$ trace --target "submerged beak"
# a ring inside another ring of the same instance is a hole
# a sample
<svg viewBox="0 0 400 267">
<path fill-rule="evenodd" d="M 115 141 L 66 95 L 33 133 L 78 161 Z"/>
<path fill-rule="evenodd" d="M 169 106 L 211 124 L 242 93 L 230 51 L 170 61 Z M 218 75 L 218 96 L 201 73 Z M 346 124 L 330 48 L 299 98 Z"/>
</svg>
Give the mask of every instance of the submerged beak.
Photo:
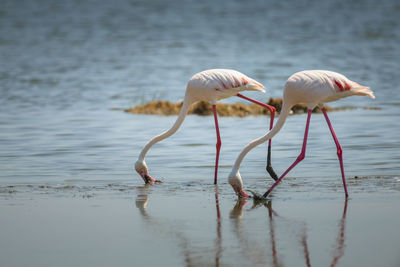
<svg viewBox="0 0 400 267">
<path fill-rule="evenodd" d="M 250 196 L 241 188 L 235 187 L 234 190 L 240 199 L 241 198 L 250 198 Z"/>
<path fill-rule="evenodd" d="M 142 174 L 141 176 L 145 183 L 148 184 L 152 184 L 156 182 L 156 180 L 152 178 L 149 174 Z"/>
<path fill-rule="evenodd" d="M 250 196 L 242 189 L 238 194 L 239 197 L 242 198 L 250 198 Z"/>
</svg>

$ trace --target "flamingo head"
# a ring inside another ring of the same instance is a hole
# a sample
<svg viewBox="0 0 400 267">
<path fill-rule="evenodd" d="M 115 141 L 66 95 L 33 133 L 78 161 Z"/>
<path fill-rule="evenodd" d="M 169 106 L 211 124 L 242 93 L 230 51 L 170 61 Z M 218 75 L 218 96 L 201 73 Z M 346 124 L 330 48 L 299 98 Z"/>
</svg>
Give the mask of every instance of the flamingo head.
<svg viewBox="0 0 400 267">
<path fill-rule="evenodd" d="M 240 175 L 239 171 L 232 171 L 232 172 L 229 176 L 228 180 L 233 189 L 240 199 L 241 198 L 249 198 L 250 196 L 243 190 L 242 179 Z"/>
<path fill-rule="evenodd" d="M 136 172 L 140 175 L 146 184 L 151 184 L 156 182 L 156 180 L 154 179 L 149 175 L 147 166 L 144 160 L 138 160 L 135 164 L 135 168 Z"/>
</svg>

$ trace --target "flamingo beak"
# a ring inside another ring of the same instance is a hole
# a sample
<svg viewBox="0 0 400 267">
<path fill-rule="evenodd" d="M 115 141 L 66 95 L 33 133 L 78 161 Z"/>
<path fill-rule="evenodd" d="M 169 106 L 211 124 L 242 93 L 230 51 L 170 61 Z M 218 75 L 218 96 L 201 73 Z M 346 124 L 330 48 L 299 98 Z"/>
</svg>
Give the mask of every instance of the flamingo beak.
<svg viewBox="0 0 400 267">
<path fill-rule="evenodd" d="M 238 197 L 242 199 L 242 198 L 247 199 L 245 198 L 250 198 L 250 197 L 243 189 L 238 187 L 234 187 L 234 190 L 238 196 Z"/>
<path fill-rule="evenodd" d="M 156 180 L 152 178 L 149 174 L 145 173 L 146 174 L 142 174 L 141 176 L 145 183 L 146 184 L 151 184 L 155 182 L 156 182 Z"/>
<path fill-rule="evenodd" d="M 244 199 L 249 198 L 250 198 L 250 196 L 242 189 L 238 194 L 239 197 L 242 198 L 246 198 Z"/>
</svg>

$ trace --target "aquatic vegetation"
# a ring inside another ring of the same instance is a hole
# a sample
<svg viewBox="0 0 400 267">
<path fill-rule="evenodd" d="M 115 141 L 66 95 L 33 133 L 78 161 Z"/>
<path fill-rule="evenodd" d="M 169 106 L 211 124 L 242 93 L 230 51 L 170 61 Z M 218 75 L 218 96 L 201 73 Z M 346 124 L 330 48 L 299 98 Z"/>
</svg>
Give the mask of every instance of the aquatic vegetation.
<svg viewBox="0 0 400 267">
<path fill-rule="evenodd" d="M 162 115 L 178 115 L 183 102 L 173 103 L 169 101 L 151 101 L 143 105 L 140 105 L 123 110 L 126 112 L 137 114 Z M 219 116 L 233 116 L 237 117 L 256 116 L 268 115 L 271 112 L 260 106 L 255 104 L 233 103 L 235 104 L 217 103 L 217 111 Z M 192 115 L 209 116 L 213 115 L 212 106 L 209 102 L 200 101 L 191 106 L 188 113 Z M 282 105 L 282 98 L 270 98 L 266 104 L 275 107 L 277 112 L 280 112 Z M 296 104 L 291 109 L 293 114 L 301 114 L 307 112 L 307 104 Z M 325 105 L 327 112 L 356 109 L 356 107 L 349 106 L 333 108 Z M 382 108 L 376 107 L 364 107 L 364 109 L 379 110 Z M 319 107 L 315 107 L 313 111 L 315 113 L 322 113 Z"/>
</svg>

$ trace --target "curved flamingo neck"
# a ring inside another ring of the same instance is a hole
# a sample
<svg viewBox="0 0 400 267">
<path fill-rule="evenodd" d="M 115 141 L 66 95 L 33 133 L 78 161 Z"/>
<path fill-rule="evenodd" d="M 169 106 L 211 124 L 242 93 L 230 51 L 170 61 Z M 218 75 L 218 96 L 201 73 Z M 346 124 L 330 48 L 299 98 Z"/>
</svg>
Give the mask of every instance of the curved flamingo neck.
<svg viewBox="0 0 400 267">
<path fill-rule="evenodd" d="M 264 135 L 256 139 L 255 139 L 245 146 L 243 150 L 241 152 L 236 160 L 232 170 L 232 173 L 236 173 L 239 169 L 241 163 L 243 159 L 250 150 L 259 145 L 274 137 L 280 130 L 284 124 L 286 120 L 286 119 L 290 113 L 291 107 L 292 106 L 288 104 L 287 105 L 285 101 L 282 106 L 281 112 L 279 116 L 278 120 L 275 126 L 268 132 Z"/>
<path fill-rule="evenodd" d="M 162 140 L 167 138 L 173 134 L 179 129 L 185 118 L 187 114 L 189 108 L 193 102 L 190 98 L 186 95 L 178 117 L 177 119 L 171 128 L 164 132 L 156 136 L 148 142 L 142 150 L 138 158 L 138 161 L 144 161 L 145 156 L 149 149 L 155 144 Z"/>
</svg>

